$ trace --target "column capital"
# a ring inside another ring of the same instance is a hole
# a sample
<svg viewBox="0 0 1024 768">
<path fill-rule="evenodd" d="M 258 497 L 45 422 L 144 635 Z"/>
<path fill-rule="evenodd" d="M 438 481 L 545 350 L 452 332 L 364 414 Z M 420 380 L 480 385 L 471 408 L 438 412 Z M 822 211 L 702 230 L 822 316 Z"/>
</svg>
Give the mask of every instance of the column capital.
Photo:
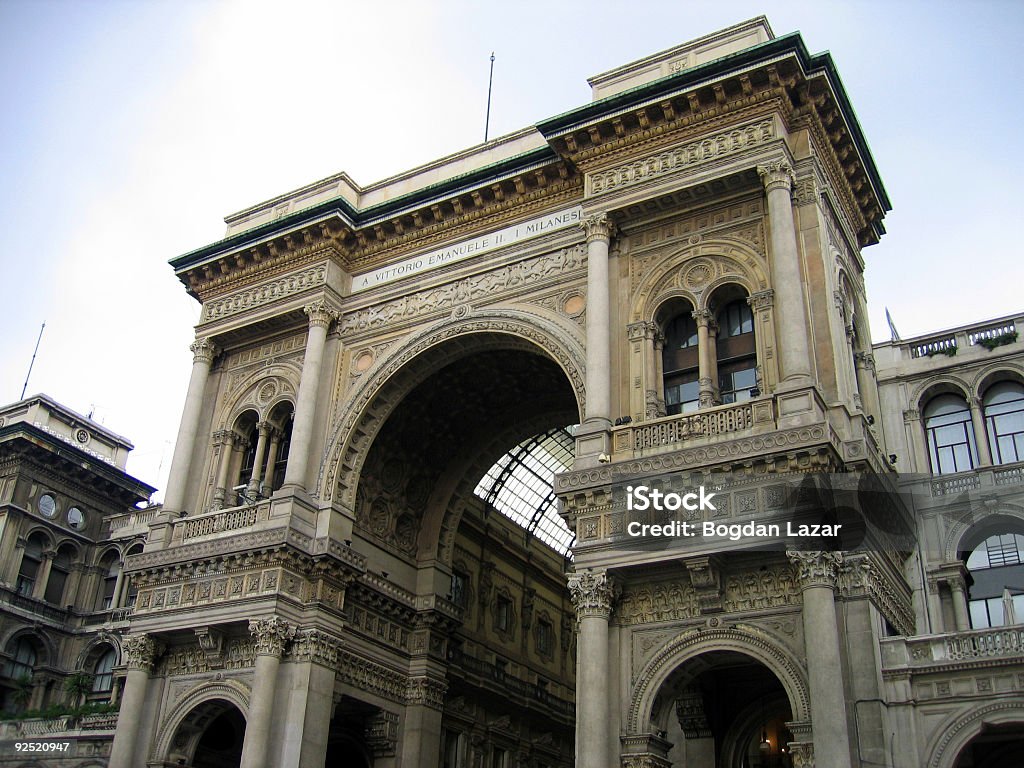
<svg viewBox="0 0 1024 768">
<path fill-rule="evenodd" d="M 917 421 L 921 418 L 919 409 L 913 408 L 907 408 L 909 409 L 904 409 L 903 413 L 904 421 L 907 422 Z"/>
<path fill-rule="evenodd" d="M 814 768 L 815 764 L 814 759 L 814 751 L 812 742 L 789 742 L 789 747 L 793 768 Z"/>
<path fill-rule="evenodd" d="M 308 317 L 310 327 L 320 327 L 329 328 L 332 322 L 336 321 L 341 314 L 323 299 L 318 299 L 309 304 L 304 306 L 303 310 Z"/>
<path fill-rule="evenodd" d="M 748 304 L 754 311 L 768 309 L 772 307 L 774 303 L 774 290 L 770 289 L 766 289 L 752 294 L 746 299 Z"/>
<path fill-rule="evenodd" d="M 653 339 L 659 330 L 657 325 L 653 322 L 649 321 L 639 321 L 627 325 L 627 336 L 630 341 L 637 341 L 647 339 Z"/>
<path fill-rule="evenodd" d="M 194 358 L 194 363 L 201 362 L 208 364 L 212 363 L 213 359 L 220 351 L 218 347 L 208 338 L 199 338 L 190 345 L 189 349 L 193 352 Z"/>
<path fill-rule="evenodd" d="M 230 429 L 226 429 L 222 430 L 218 430 L 212 433 L 212 438 L 215 445 L 222 445 L 233 446 L 238 437 L 237 433 Z"/>
<path fill-rule="evenodd" d="M 611 613 L 613 605 L 618 595 L 618 587 L 605 571 L 595 572 L 574 573 L 566 575 L 572 603 L 576 610 L 577 618 L 591 617 L 608 618 Z"/>
<path fill-rule="evenodd" d="M 408 705 L 419 705 L 438 710 L 444 709 L 444 698 L 448 685 L 446 681 L 436 679 L 426 676 L 419 676 L 408 679 L 406 685 L 405 700 Z"/>
<path fill-rule="evenodd" d="M 333 668 L 337 668 L 341 642 L 338 638 L 322 630 L 314 628 L 295 631 L 294 640 L 291 651 L 291 657 L 299 661 L 316 663 Z"/>
<path fill-rule="evenodd" d="M 705 308 L 692 311 L 692 317 L 697 323 L 698 327 L 705 326 L 710 328 L 714 321 L 714 316 L 710 309 Z"/>
<path fill-rule="evenodd" d="M 126 666 L 130 669 L 139 669 L 147 672 L 151 671 L 156 658 L 163 650 L 164 645 L 145 633 L 126 636 L 122 643 L 123 658 Z"/>
<path fill-rule="evenodd" d="M 584 218 L 580 224 L 586 235 L 587 244 L 595 240 L 601 240 L 609 242 L 616 226 L 610 221 L 607 213 L 603 212 L 599 212 L 591 215 Z"/>
<path fill-rule="evenodd" d="M 820 551 L 787 551 L 788 558 L 797 568 L 797 577 L 803 589 L 822 586 L 832 588 L 837 586 L 840 567 L 843 561 L 842 554 L 838 552 Z"/>
<path fill-rule="evenodd" d="M 875 370 L 875 361 L 873 355 L 868 352 L 855 352 L 854 357 L 857 367 L 874 372 Z"/>
<path fill-rule="evenodd" d="M 269 436 L 274 428 L 274 425 L 270 421 L 264 420 L 258 422 L 256 426 L 257 426 L 258 433 L 262 436 Z"/>
<path fill-rule="evenodd" d="M 250 620 L 248 627 L 251 634 L 255 641 L 255 651 L 257 655 L 269 655 L 278 657 L 282 655 L 285 643 L 295 637 L 295 627 L 276 616 Z"/>
<path fill-rule="evenodd" d="M 779 160 L 757 167 L 757 171 L 765 188 L 766 192 L 770 193 L 776 189 L 791 191 L 796 178 L 792 168 L 786 160 Z"/>
</svg>

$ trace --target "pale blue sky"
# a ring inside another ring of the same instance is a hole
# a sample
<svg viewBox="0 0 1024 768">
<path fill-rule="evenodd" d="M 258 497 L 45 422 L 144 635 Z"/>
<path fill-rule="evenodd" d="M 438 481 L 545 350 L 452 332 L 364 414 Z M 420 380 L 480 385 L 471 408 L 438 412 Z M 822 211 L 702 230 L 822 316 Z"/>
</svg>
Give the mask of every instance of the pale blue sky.
<svg viewBox="0 0 1024 768">
<path fill-rule="evenodd" d="M 865 250 L 874 339 L 886 339 L 885 305 L 904 336 L 1021 310 L 1022 263 L 1016 241 L 1017 189 L 1024 165 L 1015 137 L 1020 127 L 1024 4 L 1017 2 L 603 2 L 263 2 L 247 0 L 0 0 L 0 262 L 5 308 L 0 344 L 0 403 L 18 399 L 41 321 L 48 323 L 28 393 L 43 391 L 132 439 L 138 447 L 128 469 L 151 484 L 163 484 L 192 360 L 188 349 L 198 311 L 165 262 L 223 235 L 222 216 L 343 169 L 364 184 L 481 141 L 489 53 L 497 52 L 491 136 L 507 133 L 590 101 L 587 77 L 764 12 L 778 36 L 799 29 L 811 51 L 831 50 L 893 203 L 882 244 Z"/>
</svg>

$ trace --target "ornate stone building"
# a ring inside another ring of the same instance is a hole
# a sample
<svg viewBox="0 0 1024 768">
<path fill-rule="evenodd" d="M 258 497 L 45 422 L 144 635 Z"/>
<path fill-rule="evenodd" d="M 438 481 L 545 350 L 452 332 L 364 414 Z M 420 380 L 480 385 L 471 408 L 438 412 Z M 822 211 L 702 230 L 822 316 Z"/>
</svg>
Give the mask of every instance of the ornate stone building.
<svg viewBox="0 0 1024 768">
<path fill-rule="evenodd" d="M 761 17 L 592 78 L 593 102 L 534 126 L 367 187 L 339 174 L 228 217 L 226 238 L 172 260 L 176 274 L 203 307 L 194 345 L 195 360 L 163 508 L 149 521 L 145 547 L 125 563 L 136 596 L 116 669 L 126 679 L 109 765 L 499 768 L 973 766 L 1020 748 L 1024 708 L 1021 633 L 1010 627 L 1014 597 L 988 594 L 1013 562 L 1022 510 L 1015 505 L 1021 347 L 1009 318 L 956 342 L 958 358 L 927 357 L 932 339 L 870 347 L 861 251 L 879 240 L 889 201 L 830 56 L 809 54 L 798 33 L 776 37 Z M 778 522 L 781 516 L 841 522 L 850 534 L 821 545 L 789 535 L 636 537 L 631 526 L 664 524 L 667 516 L 630 507 L 637 485 L 669 494 L 709 486 L 714 504 L 670 517 L 698 527 Z M 943 397 L 979 403 L 965 421 Z M 956 442 L 945 429 L 958 424 L 976 436 Z M 988 422 L 998 454 L 979 449 Z"/>
</svg>

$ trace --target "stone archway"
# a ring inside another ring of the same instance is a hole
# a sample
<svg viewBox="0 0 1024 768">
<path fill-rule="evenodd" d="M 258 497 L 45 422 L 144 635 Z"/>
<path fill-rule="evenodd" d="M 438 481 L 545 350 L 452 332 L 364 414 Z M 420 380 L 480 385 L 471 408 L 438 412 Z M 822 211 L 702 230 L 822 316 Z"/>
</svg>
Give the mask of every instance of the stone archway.
<svg viewBox="0 0 1024 768">
<path fill-rule="evenodd" d="M 183 765 L 192 768 L 239 768 L 246 725 L 245 717 L 237 706 L 223 699 L 213 698 L 196 705 L 178 724 L 172 737 L 167 757 L 170 764 Z"/>
<path fill-rule="evenodd" d="M 1011 768 L 1019 764 L 1019 757 L 1024 746 L 1024 700 L 1017 697 L 974 708 L 965 713 L 961 711 L 940 724 L 935 731 L 939 738 L 932 745 L 928 768 L 975 768 L 982 765 L 992 768 Z M 979 763 L 974 759 L 979 756 L 985 761 Z"/>
</svg>

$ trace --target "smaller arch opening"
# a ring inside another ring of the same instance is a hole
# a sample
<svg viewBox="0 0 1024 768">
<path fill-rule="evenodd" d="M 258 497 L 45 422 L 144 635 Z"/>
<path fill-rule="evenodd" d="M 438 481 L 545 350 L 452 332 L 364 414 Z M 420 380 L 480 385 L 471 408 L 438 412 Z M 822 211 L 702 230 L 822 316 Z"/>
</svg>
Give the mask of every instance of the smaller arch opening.
<svg viewBox="0 0 1024 768">
<path fill-rule="evenodd" d="M 968 604 L 972 628 L 985 628 L 1024 623 L 1024 521 L 1004 515 L 998 515 L 977 526 L 965 537 L 960 555 L 969 571 Z"/>
<path fill-rule="evenodd" d="M 999 465 L 1024 461 L 1024 385 L 1016 381 L 1003 380 L 996 383 L 986 389 L 982 401 L 986 435 L 989 445 L 993 463 Z"/>
<path fill-rule="evenodd" d="M 715 344 L 715 355 L 720 402 L 724 404 L 741 402 L 759 394 L 757 370 L 756 345 L 753 316 L 746 290 L 735 284 L 723 285 L 716 291 L 710 304 L 713 309 L 717 328 Z"/>
<path fill-rule="evenodd" d="M 697 410 L 700 404 L 699 365 L 699 335 L 693 305 L 683 298 L 672 298 L 665 302 L 656 313 L 656 322 L 664 336 L 664 346 L 662 350 L 663 383 L 666 413 L 670 415 Z"/>
</svg>

